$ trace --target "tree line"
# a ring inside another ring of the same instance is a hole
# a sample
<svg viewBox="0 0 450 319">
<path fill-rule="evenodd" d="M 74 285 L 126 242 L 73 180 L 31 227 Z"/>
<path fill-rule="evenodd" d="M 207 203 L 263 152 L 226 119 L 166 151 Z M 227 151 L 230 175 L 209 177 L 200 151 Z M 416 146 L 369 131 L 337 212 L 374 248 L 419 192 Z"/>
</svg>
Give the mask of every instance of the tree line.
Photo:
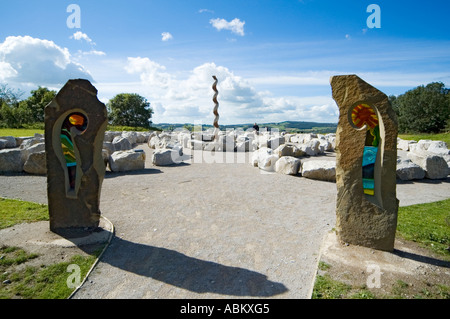
<svg viewBox="0 0 450 319">
<path fill-rule="evenodd" d="M 30 96 L 25 99 L 21 99 L 24 93 L 19 90 L 14 90 L 4 84 L 0 86 L 0 127 L 14 128 L 43 127 L 44 119 L 44 109 L 56 96 L 57 92 L 44 87 L 39 87 L 35 90 L 32 90 Z M 110 99 L 106 105 L 108 112 L 109 122 L 111 125 L 135 127 L 150 128 L 152 123 L 151 119 L 153 112 L 149 102 L 143 97 L 137 94 L 125 93 L 121 93 Z"/>
<path fill-rule="evenodd" d="M 398 96 L 388 96 L 391 104 L 398 117 L 399 133 L 436 133 L 450 130 L 450 90 L 441 82 L 432 82 L 425 86 L 419 86 Z M 36 124 L 43 125 L 44 119 L 44 108 L 56 96 L 57 92 L 44 87 L 33 90 L 28 98 L 21 100 L 23 92 L 13 90 L 3 83 L 0 87 L 0 127 L 21 128 Z M 143 97 L 137 94 L 121 93 L 112 98 L 107 104 L 109 123 L 113 125 L 134 127 L 151 128 L 151 119 L 153 112 L 149 102 Z"/>
</svg>

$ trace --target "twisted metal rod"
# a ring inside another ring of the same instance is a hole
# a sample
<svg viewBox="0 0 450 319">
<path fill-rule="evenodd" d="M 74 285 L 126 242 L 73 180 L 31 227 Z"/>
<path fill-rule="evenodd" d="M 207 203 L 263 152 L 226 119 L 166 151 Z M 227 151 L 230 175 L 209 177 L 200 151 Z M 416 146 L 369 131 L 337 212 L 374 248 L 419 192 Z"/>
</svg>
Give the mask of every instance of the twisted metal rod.
<svg viewBox="0 0 450 319">
<path fill-rule="evenodd" d="M 214 83 L 212 87 L 215 93 L 213 99 L 213 101 L 215 104 L 214 108 L 213 113 L 215 116 L 214 123 L 215 131 L 214 133 L 216 142 L 218 139 L 219 130 L 219 126 L 218 122 L 220 117 L 219 116 L 218 110 L 219 104 L 217 99 L 218 93 L 217 86 L 218 80 L 216 76 L 212 76 L 215 82 Z"/>
</svg>

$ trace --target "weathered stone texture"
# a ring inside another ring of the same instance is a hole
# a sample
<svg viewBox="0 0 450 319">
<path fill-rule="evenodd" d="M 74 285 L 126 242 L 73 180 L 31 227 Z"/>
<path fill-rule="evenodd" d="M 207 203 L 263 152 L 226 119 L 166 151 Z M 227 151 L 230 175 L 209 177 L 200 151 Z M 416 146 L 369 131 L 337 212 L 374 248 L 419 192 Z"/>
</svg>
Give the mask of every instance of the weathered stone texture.
<svg viewBox="0 0 450 319">
<path fill-rule="evenodd" d="M 107 113 L 105 105 L 98 100 L 97 91 L 88 80 L 69 80 L 49 105 L 45 109 L 45 138 L 47 173 L 48 200 L 50 219 L 50 229 L 56 232 L 62 229 L 73 228 L 98 227 L 100 216 L 100 193 L 105 171 L 105 166 L 102 154 L 102 146 L 107 124 Z M 75 112 L 84 114 L 88 122 L 86 130 L 82 133 L 71 131 L 72 138 L 77 159 L 75 188 L 73 189 L 69 186 L 67 169 L 62 151 L 60 134 L 62 125 L 67 116 Z"/>
<path fill-rule="evenodd" d="M 343 242 L 389 251 L 393 250 L 397 222 L 398 202 L 396 195 L 397 134 L 397 117 L 391 107 L 387 96 L 355 75 L 346 75 L 342 76 L 335 76 L 330 79 L 333 97 L 337 104 L 340 112 L 336 138 L 336 169 L 337 203 L 336 209 L 337 219 L 337 231 L 339 238 Z M 380 125 L 381 142 L 379 146 L 379 158 L 375 175 L 376 184 L 375 189 L 375 196 L 366 196 L 363 191 L 362 178 L 362 161 L 367 130 L 363 128 L 358 130 L 350 124 L 351 120 L 350 114 L 353 108 L 362 102 L 371 106 L 376 110 Z"/>
</svg>

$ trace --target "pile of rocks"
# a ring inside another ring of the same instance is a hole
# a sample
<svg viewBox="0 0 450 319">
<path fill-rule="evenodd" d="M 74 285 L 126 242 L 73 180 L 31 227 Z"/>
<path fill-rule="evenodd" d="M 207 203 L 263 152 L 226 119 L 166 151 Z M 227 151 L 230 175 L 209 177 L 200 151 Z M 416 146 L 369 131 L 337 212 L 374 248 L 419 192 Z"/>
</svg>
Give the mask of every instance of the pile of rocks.
<svg viewBox="0 0 450 319">
<path fill-rule="evenodd" d="M 24 171 L 31 174 L 46 174 L 45 143 L 44 136 L 40 134 L 36 134 L 32 137 L 21 137 L 17 138 L 10 136 L 0 137 L 0 172 L 11 172 L 18 173 Z"/>
<path fill-rule="evenodd" d="M 143 150 L 137 150 L 132 148 L 137 144 L 147 143 L 152 133 L 150 132 L 142 132 L 126 131 L 122 132 L 112 131 L 106 131 L 103 144 L 103 158 L 107 167 L 113 172 L 123 172 L 137 170 L 141 170 L 145 168 L 146 154 Z"/>
<path fill-rule="evenodd" d="M 327 135 L 309 133 L 311 134 L 282 134 L 278 136 L 265 135 L 257 137 L 257 149 L 253 152 L 251 162 L 253 166 L 265 171 L 274 172 L 291 175 L 300 175 L 307 178 L 334 182 L 336 180 L 335 176 L 336 164 L 335 160 L 317 159 L 309 159 L 312 157 L 324 155 L 328 152 L 334 152 L 336 138 L 334 134 L 325 134 Z M 309 160 L 305 161 L 306 157 Z"/>
<path fill-rule="evenodd" d="M 425 178 L 432 179 L 445 179 L 450 173 L 450 151 L 447 147 L 446 143 L 441 141 L 421 140 L 417 141 L 403 140 L 399 138 L 397 146 L 399 151 L 404 151 L 398 156 L 397 165 L 397 177 L 402 180 L 416 180 Z"/>
<path fill-rule="evenodd" d="M 4 137 L 0 137 L 0 172 L 11 172 L 16 173 L 25 172 L 31 174 L 42 175 L 46 174 L 45 140 L 43 135 L 36 134 L 31 137 L 20 137 L 16 138 L 11 136 Z M 105 165 L 109 166 L 110 170 L 117 172 L 144 169 L 146 156 L 145 152 L 138 150 L 133 150 L 133 146 L 140 143 L 146 143 L 151 134 L 150 132 L 113 132 L 107 131 L 105 135 L 103 146 L 103 157 Z"/>
<path fill-rule="evenodd" d="M 136 145 L 146 143 L 153 150 L 152 163 L 156 166 L 165 166 L 181 163 L 184 149 L 221 152 L 251 152 L 250 164 L 264 171 L 292 175 L 300 175 L 307 178 L 335 182 L 336 159 L 324 157 L 335 152 L 336 134 L 292 134 L 264 131 L 257 134 L 253 131 L 232 130 L 220 131 L 216 141 L 212 130 L 193 132 L 183 130 L 170 132 L 118 132 L 106 131 L 103 146 L 103 156 L 105 164 L 112 172 L 119 172 L 145 169 L 146 155 L 144 151 L 134 149 Z M 397 178 L 401 180 L 436 179 L 445 179 L 450 173 L 450 151 L 445 143 L 441 141 L 421 140 L 419 142 L 399 139 L 397 145 L 399 151 L 397 165 Z M 0 137 L 0 172 L 25 172 L 31 174 L 46 174 L 45 141 L 43 135 L 36 134 L 32 137 Z"/>
</svg>

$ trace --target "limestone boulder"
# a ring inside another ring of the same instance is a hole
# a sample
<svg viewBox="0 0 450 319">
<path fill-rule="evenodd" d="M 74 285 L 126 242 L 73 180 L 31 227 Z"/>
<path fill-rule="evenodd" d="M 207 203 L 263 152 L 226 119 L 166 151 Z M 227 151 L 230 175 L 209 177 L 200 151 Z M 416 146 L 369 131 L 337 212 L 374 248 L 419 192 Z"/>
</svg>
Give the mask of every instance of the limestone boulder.
<svg viewBox="0 0 450 319">
<path fill-rule="evenodd" d="M 23 169 L 26 173 L 40 175 L 45 175 L 47 172 L 46 162 L 45 145 L 43 151 L 30 153 L 27 159 L 24 164 Z"/>
<path fill-rule="evenodd" d="M 311 179 L 335 182 L 336 180 L 336 161 L 318 160 L 310 160 L 302 163 L 301 172 L 302 176 Z"/>
<path fill-rule="evenodd" d="M 17 147 L 17 145 L 16 138 L 12 136 L 3 136 L 5 137 L 0 137 L 4 144 L 4 148 L 13 148 Z"/>
<path fill-rule="evenodd" d="M 109 163 L 111 171 L 116 172 L 132 171 L 137 170 L 141 170 L 145 168 L 146 155 L 144 151 L 136 150 L 129 150 L 125 151 L 117 151 L 110 155 L 109 159 Z"/>
<path fill-rule="evenodd" d="M 300 145 L 300 149 L 307 155 L 312 156 L 316 156 L 320 154 L 321 152 L 320 146 L 320 142 L 318 139 L 314 138 L 313 138 L 305 144 Z"/>
<path fill-rule="evenodd" d="M 41 137 L 31 137 L 27 139 L 24 139 L 19 147 L 21 149 L 28 149 L 37 144 L 44 143 L 45 143 L 45 138 Z"/>
<path fill-rule="evenodd" d="M 209 144 L 210 143 L 198 140 L 193 139 L 191 140 L 190 140 L 188 148 L 194 150 L 203 150 L 205 146 Z"/>
<path fill-rule="evenodd" d="M 450 173 L 448 165 L 446 161 L 442 156 L 419 149 L 415 149 L 407 154 L 407 158 L 422 168 L 425 172 L 425 177 L 429 179 L 443 179 L 447 177 Z"/>
<path fill-rule="evenodd" d="M 274 153 L 278 155 L 279 157 L 288 156 L 297 157 L 295 158 L 301 157 L 306 155 L 306 153 L 301 149 L 295 145 L 291 144 L 283 144 L 274 150 Z"/>
<path fill-rule="evenodd" d="M 418 165 L 414 163 L 409 159 L 398 159 L 397 162 L 397 168 L 396 172 L 397 178 L 398 178 L 405 181 L 406 180 L 416 180 L 425 178 L 425 172 L 423 168 Z"/>
<path fill-rule="evenodd" d="M 131 145 L 133 145 L 137 143 L 138 137 L 136 132 L 132 131 L 126 131 L 122 132 L 121 136 L 129 141 Z"/>
<path fill-rule="evenodd" d="M 405 140 L 398 138 L 397 141 L 397 149 L 399 149 L 405 151 L 409 151 L 410 149 L 410 145 L 415 144 L 417 144 L 417 141 L 411 140 Z"/>
<path fill-rule="evenodd" d="M 152 133 L 148 132 L 136 132 L 136 143 L 140 144 L 147 143 L 150 135 Z"/>
<path fill-rule="evenodd" d="M 173 149 L 158 149 L 153 152 L 152 159 L 152 164 L 156 166 L 166 166 L 175 164 L 179 164 L 181 161 L 180 155 L 178 151 Z"/>
<path fill-rule="evenodd" d="M 23 157 L 23 150 L 17 149 L 2 149 L 4 150 L 0 150 L 0 172 L 22 172 L 24 163 Z"/>
<path fill-rule="evenodd" d="M 275 149 L 279 147 L 280 145 L 285 144 L 285 140 L 284 136 L 276 136 L 269 138 L 267 141 L 267 147 L 275 150 Z"/>
<path fill-rule="evenodd" d="M 236 142 L 236 151 L 239 152 L 248 152 L 250 151 L 252 147 L 252 143 L 251 143 L 250 139 L 248 139 L 244 141 L 240 141 Z"/>
<path fill-rule="evenodd" d="M 116 136 L 121 136 L 122 132 L 112 131 L 106 131 L 104 137 L 104 142 L 112 142 Z"/>
<path fill-rule="evenodd" d="M 108 157 L 116 151 L 114 145 L 113 146 L 112 142 L 103 142 L 103 151 L 104 149 L 107 153 Z"/>
<path fill-rule="evenodd" d="M 258 168 L 264 171 L 270 172 L 274 172 L 275 170 L 275 165 L 276 163 L 279 159 L 278 155 L 274 154 L 267 154 L 267 156 L 263 156 L 259 159 L 258 164 Z"/>
<path fill-rule="evenodd" d="M 274 152 L 273 150 L 266 147 L 262 147 L 253 152 L 251 158 L 251 162 L 252 166 L 257 167 L 260 160 L 268 156 L 273 154 Z"/>
<path fill-rule="evenodd" d="M 113 139 L 112 144 L 113 146 L 115 151 L 122 151 L 131 150 L 132 146 L 132 145 L 129 140 L 121 136 L 117 136 Z"/>
<path fill-rule="evenodd" d="M 280 173 L 288 175 L 296 175 L 300 172 L 301 163 L 300 159 L 290 156 L 283 156 L 278 159 L 275 164 L 274 170 L 278 173 Z"/>
</svg>

